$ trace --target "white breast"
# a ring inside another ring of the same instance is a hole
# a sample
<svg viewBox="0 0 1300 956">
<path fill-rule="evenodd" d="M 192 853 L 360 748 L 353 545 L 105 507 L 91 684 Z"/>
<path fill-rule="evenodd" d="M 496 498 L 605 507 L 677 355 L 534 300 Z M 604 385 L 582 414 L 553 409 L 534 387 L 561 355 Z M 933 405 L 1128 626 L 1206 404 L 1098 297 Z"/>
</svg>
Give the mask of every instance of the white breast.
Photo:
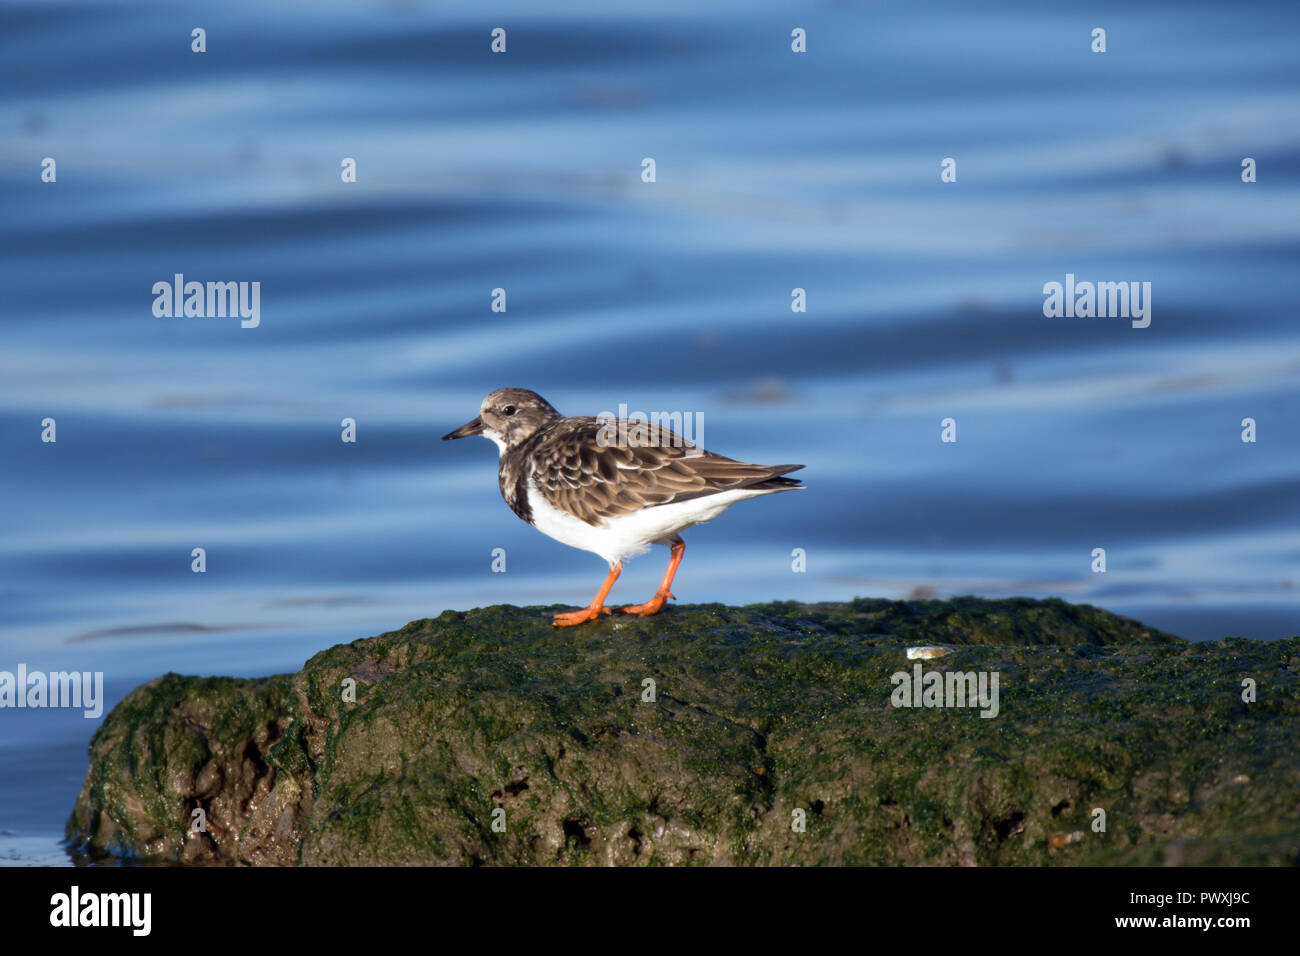
<svg viewBox="0 0 1300 956">
<path fill-rule="evenodd" d="M 686 501 L 657 506 L 610 519 L 604 519 L 600 527 L 595 527 L 550 504 L 530 483 L 526 492 L 535 527 L 550 537 L 572 547 L 596 553 L 611 563 L 643 553 L 654 543 L 668 543 L 673 535 L 684 529 L 713 519 L 737 501 L 770 493 L 765 491 L 732 490 Z"/>
</svg>

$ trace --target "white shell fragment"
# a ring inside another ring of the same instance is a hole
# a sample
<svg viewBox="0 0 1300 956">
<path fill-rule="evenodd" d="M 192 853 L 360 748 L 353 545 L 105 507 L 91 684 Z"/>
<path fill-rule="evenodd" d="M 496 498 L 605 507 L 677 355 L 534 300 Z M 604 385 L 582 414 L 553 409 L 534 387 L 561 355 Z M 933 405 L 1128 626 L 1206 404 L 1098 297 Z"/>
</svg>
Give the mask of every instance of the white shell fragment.
<svg viewBox="0 0 1300 956">
<path fill-rule="evenodd" d="M 906 655 L 908 660 L 923 659 L 932 659 L 942 657 L 949 653 L 949 649 L 938 646 L 919 646 L 907 648 Z"/>
</svg>

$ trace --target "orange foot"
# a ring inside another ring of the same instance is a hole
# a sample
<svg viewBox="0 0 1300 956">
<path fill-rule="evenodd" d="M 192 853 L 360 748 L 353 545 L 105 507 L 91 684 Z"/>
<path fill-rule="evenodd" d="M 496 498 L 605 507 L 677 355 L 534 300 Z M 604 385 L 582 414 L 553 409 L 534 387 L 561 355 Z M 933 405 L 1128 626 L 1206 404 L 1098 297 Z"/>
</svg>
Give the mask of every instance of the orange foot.
<svg viewBox="0 0 1300 956">
<path fill-rule="evenodd" d="M 559 627 L 575 626 L 598 618 L 603 614 L 607 615 L 611 613 L 611 609 L 602 605 L 594 604 L 579 611 L 555 614 L 553 618 L 553 625 Z"/>
<path fill-rule="evenodd" d="M 639 616 L 650 616 L 658 613 L 665 605 L 668 598 L 676 599 L 670 592 L 659 592 L 648 601 L 642 604 L 631 606 L 626 606 L 620 609 L 624 613 Z"/>
</svg>

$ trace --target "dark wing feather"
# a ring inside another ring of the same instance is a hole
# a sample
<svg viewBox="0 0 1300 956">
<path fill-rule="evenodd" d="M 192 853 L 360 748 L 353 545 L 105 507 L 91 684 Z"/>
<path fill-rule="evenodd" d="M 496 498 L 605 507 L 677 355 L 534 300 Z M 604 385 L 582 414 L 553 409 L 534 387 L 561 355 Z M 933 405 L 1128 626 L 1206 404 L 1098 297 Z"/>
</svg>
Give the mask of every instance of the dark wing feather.
<svg viewBox="0 0 1300 956">
<path fill-rule="evenodd" d="M 741 488 L 778 491 L 799 486 L 799 480 L 779 477 L 803 465 L 764 466 L 737 461 L 699 449 L 668 430 L 649 423 L 630 422 L 622 444 L 606 422 L 591 417 L 563 419 L 538 435 L 538 442 L 531 450 L 533 484 L 553 506 L 569 512 L 590 525 L 599 525 L 602 519 L 628 514 L 642 509 Z"/>
</svg>

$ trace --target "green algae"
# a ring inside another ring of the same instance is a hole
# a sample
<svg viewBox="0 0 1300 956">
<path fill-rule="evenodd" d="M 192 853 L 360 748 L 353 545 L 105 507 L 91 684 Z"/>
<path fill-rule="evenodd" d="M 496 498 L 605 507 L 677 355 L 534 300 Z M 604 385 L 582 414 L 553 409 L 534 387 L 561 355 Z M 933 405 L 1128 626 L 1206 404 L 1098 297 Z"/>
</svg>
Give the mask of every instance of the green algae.
<svg viewBox="0 0 1300 956">
<path fill-rule="evenodd" d="M 90 769 L 67 830 L 86 853 L 196 863 L 347 865 L 450 864 L 1041 865 L 1045 864 L 1298 863 L 1300 763 L 1293 741 L 1300 722 L 1300 639 L 1192 644 L 1099 609 L 1057 601 L 967 599 L 674 607 L 651 619 L 614 617 L 577 628 L 554 630 L 547 609 L 499 606 L 412 622 L 400 630 L 320 651 L 298 673 L 254 681 L 166 676 L 137 689 L 112 711 L 91 743 Z M 913 670 L 904 647 L 938 643 L 953 651 L 924 669 L 998 672 L 1001 713 L 986 720 L 973 708 L 895 708 L 890 675 Z M 194 808 L 205 811 L 210 832 L 190 833 Z M 1255 703 L 1241 700 L 1244 677 L 1258 685 Z M 1097 809 L 1105 812 L 1106 831 L 1094 831 Z M 355 702 L 344 699 L 347 680 L 355 681 Z"/>
</svg>

